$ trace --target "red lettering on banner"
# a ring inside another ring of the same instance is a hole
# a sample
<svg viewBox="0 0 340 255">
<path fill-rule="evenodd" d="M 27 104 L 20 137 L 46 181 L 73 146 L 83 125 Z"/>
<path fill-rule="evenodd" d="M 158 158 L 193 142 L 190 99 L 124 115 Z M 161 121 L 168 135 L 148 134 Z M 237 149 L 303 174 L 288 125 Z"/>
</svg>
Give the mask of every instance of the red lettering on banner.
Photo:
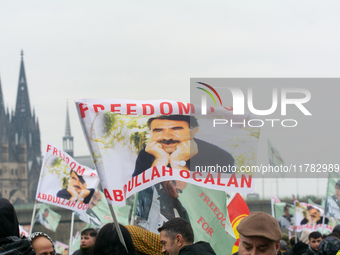
<svg viewBox="0 0 340 255">
<path fill-rule="evenodd" d="M 93 105 L 95 113 L 98 113 L 99 110 L 97 109 L 100 108 L 100 110 L 104 110 L 106 108 L 102 105 L 98 104 L 95 104 Z"/>
<path fill-rule="evenodd" d="M 173 108 L 171 104 L 172 103 L 166 102 L 162 102 L 160 105 L 160 111 L 162 115 L 169 115 L 173 113 Z M 165 112 L 164 107 L 165 104 L 168 105 L 168 109 L 169 108 L 167 113 Z"/>
<path fill-rule="evenodd" d="M 214 213 L 216 215 L 217 219 L 221 221 L 221 225 L 224 226 L 225 226 L 226 222 L 225 224 L 226 219 L 225 219 L 223 214 L 214 203 L 210 199 L 204 192 L 200 192 L 202 193 L 198 196 L 202 198 L 204 197 L 203 201 L 206 202 L 206 203 L 209 207 Z M 204 220 L 203 217 L 201 221 Z"/>
<path fill-rule="evenodd" d="M 238 187 L 238 184 L 237 179 L 235 174 L 232 174 L 229 180 L 227 185 L 228 187 L 232 185 L 235 185 L 233 186 Z"/>
<path fill-rule="evenodd" d="M 210 111 L 212 112 L 216 111 L 214 109 L 214 107 L 210 107 Z"/>
<path fill-rule="evenodd" d="M 198 179 L 197 180 L 196 175 L 202 176 L 202 173 L 198 172 L 194 172 L 193 175 L 193 179 L 198 182 L 201 182 L 202 180 L 203 179 Z"/>
<path fill-rule="evenodd" d="M 53 155 L 59 156 L 58 155 L 58 149 L 54 147 L 53 150 Z"/>
<path fill-rule="evenodd" d="M 131 107 L 136 106 L 138 105 L 135 104 L 127 104 L 127 115 L 137 115 L 136 112 L 136 110 L 135 109 L 131 109 Z"/>
<path fill-rule="evenodd" d="M 65 200 L 64 198 L 61 204 L 64 205 Z"/>
<path fill-rule="evenodd" d="M 75 162 L 71 162 L 70 165 L 69 165 L 72 170 L 74 170 L 75 166 L 76 168 L 76 163 Z"/>
<path fill-rule="evenodd" d="M 66 206 L 70 206 L 71 202 L 72 201 L 68 201 L 65 205 Z"/>
<path fill-rule="evenodd" d="M 77 206 L 78 209 L 82 209 L 82 203 L 79 203 Z"/>
<path fill-rule="evenodd" d="M 91 173 L 90 176 L 96 176 L 96 174 L 95 173 Z"/>
<path fill-rule="evenodd" d="M 245 187 L 244 186 L 244 183 L 246 183 L 247 187 L 250 188 L 251 186 L 252 179 L 252 175 L 249 175 L 249 177 L 248 182 L 245 175 L 243 174 L 242 173 L 241 180 L 241 188 Z"/>
<path fill-rule="evenodd" d="M 48 195 L 47 201 L 52 201 L 52 196 L 50 195 Z"/>
<path fill-rule="evenodd" d="M 204 179 L 204 184 L 207 184 L 209 181 L 213 186 L 215 183 L 212 173 L 209 172 L 205 180 Z"/>
<path fill-rule="evenodd" d="M 210 205 L 208 206 L 213 210 L 215 210 L 211 207 L 215 207 L 215 204 L 211 201 Z"/>
<path fill-rule="evenodd" d="M 150 104 L 142 104 L 143 111 L 143 115 L 150 115 L 154 114 L 154 106 Z M 148 114 L 147 107 L 149 107 L 150 112 Z"/>
<path fill-rule="evenodd" d="M 85 168 L 81 169 L 81 165 L 79 166 L 78 167 L 76 171 L 78 173 L 81 175 L 83 175 L 85 170 Z"/>
<path fill-rule="evenodd" d="M 42 199 L 43 198 L 39 195 L 41 194 L 39 191 L 38 198 L 38 199 Z"/>
<path fill-rule="evenodd" d="M 81 103 L 80 102 L 79 106 L 82 118 L 85 118 L 85 111 L 89 110 L 88 109 L 88 107 L 83 108 L 83 105 L 85 104 Z"/>
<path fill-rule="evenodd" d="M 167 172 L 168 174 L 169 172 L 169 176 L 172 176 L 173 174 L 172 168 L 167 168 L 169 167 L 162 166 L 162 175 L 165 176 Z"/>
<path fill-rule="evenodd" d="M 221 225 L 224 226 L 227 224 L 225 223 L 226 221 L 225 217 L 222 221 L 221 219 Z"/>
<path fill-rule="evenodd" d="M 104 189 L 104 193 L 105 197 L 111 200 L 112 201 L 113 200 L 109 193 L 107 189 Z"/>
<path fill-rule="evenodd" d="M 225 186 L 225 184 L 223 183 L 221 183 L 221 173 L 218 173 L 217 181 L 217 185 L 221 186 Z"/>
<path fill-rule="evenodd" d="M 124 195 L 124 197 L 126 197 L 127 187 L 127 185 L 124 185 L 123 189 Z"/>
<path fill-rule="evenodd" d="M 197 222 L 199 225 L 202 221 L 203 222 L 202 225 L 202 229 L 206 231 L 206 233 L 210 235 L 212 238 L 212 235 L 214 231 L 204 219 L 205 218 L 201 217 L 200 218 Z"/>
<path fill-rule="evenodd" d="M 219 211 L 220 212 L 218 208 L 219 207 L 215 207 L 215 209 L 213 211 L 215 215 L 218 215 Z"/>
<path fill-rule="evenodd" d="M 223 219 L 224 216 L 222 212 L 221 211 L 218 215 L 217 213 L 217 217 L 219 220 Z M 219 217 L 220 216 L 222 217 Z"/>
<path fill-rule="evenodd" d="M 72 201 L 70 205 L 70 207 L 75 207 L 76 203 L 76 201 Z"/>
<path fill-rule="evenodd" d="M 182 178 L 186 179 L 190 178 L 190 174 L 188 170 L 181 170 L 179 173 Z"/>
<path fill-rule="evenodd" d="M 138 183 L 138 175 L 134 177 L 135 179 L 135 187 L 137 187 L 141 185 L 141 183 Z"/>
<path fill-rule="evenodd" d="M 150 181 L 149 179 L 145 179 L 145 170 L 142 174 L 142 179 L 143 183 L 146 183 Z"/>
<path fill-rule="evenodd" d="M 115 202 L 116 201 L 123 201 L 124 197 L 122 195 L 123 192 L 120 190 L 113 190 L 113 194 Z"/>
<path fill-rule="evenodd" d="M 53 197 L 53 203 L 60 203 L 60 198 L 58 197 Z"/>
<path fill-rule="evenodd" d="M 47 147 L 47 151 L 48 153 L 51 149 L 52 147 L 49 143 Z"/>
<path fill-rule="evenodd" d="M 117 107 L 121 107 L 121 104 L 111 104 L 111 112 L 118 112 L 120 115 L 120 110 L 114 109 Z"/>
<path fill-rule="evenodd" d="M 209 205 L 208 202 L 209 204 L 210 198 L 206 196 L 203 201 L 206 202 L 207 205 Z"/>
<path fill-rule="evenodd" d="M 190 114 L 190 105 L 191 104 L 187 103 L 187 107 L 185 107 L 184 103 L 180 102 L 177 102 L 179 109 L 179 114 Z"/>
<path fill-rule="evenodd" d="M 133 179 L 131 180 L 129 180 L 128 183 L 128 190 L 129 192 L 133 189 L 134 185 Z M 134 176 L 133 178 L 135 178 Z"/>
<path fill-rule="evenodd" d="M 47 195 L 45 194 L 43 194 L 42 197 L 43 200 L 46 200 L 47 199 Z"/>
<path fill-rule="evenodd" d="M 196 222 L 199 223 L 201 222 L 204 221 L 203 217 L 199 217 L 201 218 Z"/>
<path fill-rule="evenodd" d="M 195 107 L 192 103 L 191 105 L 191 114 L 194 114 L 195 112 Z"/>
<path fill-rule="evenodd" d="M 160 175 L 156 166 L 154 166 L 152 172 L 151 180 L 152 180 L 156 177 L 158 177 L 159 179 Z"/>
</svg>

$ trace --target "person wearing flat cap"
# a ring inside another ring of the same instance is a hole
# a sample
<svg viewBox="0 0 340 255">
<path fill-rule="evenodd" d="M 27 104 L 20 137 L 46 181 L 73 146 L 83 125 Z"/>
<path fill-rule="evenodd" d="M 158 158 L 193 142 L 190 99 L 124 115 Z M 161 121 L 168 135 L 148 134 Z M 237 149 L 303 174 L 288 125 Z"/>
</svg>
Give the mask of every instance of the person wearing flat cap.
<svg viewBox="0 0 340 255">
<path fill-rule="evenodd" d="M 282 255 L 279 244 L 280 244 L 280 239 L 282 239 L 282 233 L 278 221 L 273 217 L 263 212 L 253 212 L 243 219 L 241 221 L 237 228 L 240 237 L 239 242 L 239 251 L 232 255 L 259 255 L 257 254 L 266 255 Z"/>
</svg>

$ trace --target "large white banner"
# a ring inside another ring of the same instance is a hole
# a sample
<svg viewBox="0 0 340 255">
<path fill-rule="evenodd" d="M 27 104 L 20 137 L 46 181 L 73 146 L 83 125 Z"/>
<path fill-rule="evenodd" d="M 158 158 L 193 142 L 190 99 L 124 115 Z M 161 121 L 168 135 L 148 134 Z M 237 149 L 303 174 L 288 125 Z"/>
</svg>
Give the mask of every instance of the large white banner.
<svg viewBox="0 0 340 255">
<path fill-rule="evenodd" d="M 39 202 L 50 204 L 71 210 L 81 212 L 85 211 L 89 208 L 89 203 L 99 183 L 99 179 L 96 171 L 80 164 L 73 159 L 70 155 L 51 144 L 48 144 L 45 153 L 44 159 L 41 170 L 40 177 L 37 189 L 36 198 Z"/>
<path fill-rule="evenodd" d="M 244 129 L 231 128 L 221 136 L 212 135 L 209 137 L 204 134 L 204 130 L 211 129 L 201 120 L 197 120 L 193 115 L 196 106 L 186 103 L 164 100 L 152 100 L 148 101 L 132 100 L 98 99 L 82 99 L 75 102 L 82 127 L 101 181 L 104 193 L 109 203 L 117 205 L 125 205 L 125 199 L 131 195 L 159 183 L 163 183 L 161 188 L 169 193 L 180 194 L 188 183 L 216 190 L 243 193 L 253 192 L 254 181 L 251 174 L 239 172 L 240 166 L 255 164 L 258 138 L 252 137 L 252 131 Z M 223 111 L 216 111 L 220 118 L 223 117 Z"/>
</svg>

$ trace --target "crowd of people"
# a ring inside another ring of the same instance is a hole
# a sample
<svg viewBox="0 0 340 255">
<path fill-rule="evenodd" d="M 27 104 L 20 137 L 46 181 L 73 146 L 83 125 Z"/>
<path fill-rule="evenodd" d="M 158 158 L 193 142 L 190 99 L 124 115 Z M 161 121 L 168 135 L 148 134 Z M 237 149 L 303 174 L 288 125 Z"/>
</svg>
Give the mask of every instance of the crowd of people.
<svg viewBox="0 0 340 255">
<path fill-rule="evenodd" d="M 86 229 L 81 232 L 81 244 L 79 249 L 73 252 L 74 255 L 110 255 L 114 254 L 125 255 L 159 254 L 174 255 L 216 255 L 215 251 L 208 242 L 200 241 L 194 243 L 194 235 L 193 230 L 189 222 L 182 218 L 173 218 L 158 228 L 159 235 L 139 227 L 130 225 L 124 226 L 120 224 L 109 223 L 103 226 L 97 234 L 95 229 L 90 228 Z M 232 255 L 340 255 L 340 225 L 336 226 L 331 234 L 324 236 L 319 231 L 314 231 L 304 230 L 299 238 L 293 236 L 289 239 L 287 234 L 283 234 L 278 221 L 270 215 L 263 212 L 253 212 L 242 220 L 237 227 L 239 234 L 239 250 Z M 15 210 L 12 204 L 6 199 L 0 197 L 0 254 L 12 255 L 16 254 L 31 255 L 56 255 L 56 252 L 53 240 L 46 234 L 42 232 L 34 232 L 28 238 L 19 234 L 19 224 Z M 67 251 L 62 255 L 67 255 Z"/>
</svg>

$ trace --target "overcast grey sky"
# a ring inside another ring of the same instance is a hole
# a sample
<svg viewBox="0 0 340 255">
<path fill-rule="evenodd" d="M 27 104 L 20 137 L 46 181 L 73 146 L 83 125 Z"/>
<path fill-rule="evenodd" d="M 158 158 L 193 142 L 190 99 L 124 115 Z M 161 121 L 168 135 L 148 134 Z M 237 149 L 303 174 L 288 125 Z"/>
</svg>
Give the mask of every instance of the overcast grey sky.
<svg viewBox="0 0 340 255">
<path fill-rule="evenodd" d="M 24 49 L 24 58 L 31 105 L 39 118 L 41 134 L 42 152 L 49 141 L 60 148 L 65 130 L 66 103 L 68 99 L 71 121 L 71 131 L 75 141 L 75 155 L 89 155 L 80 126 L 73 101 L 82 98 L 159 99 L 169 99 L 188 102 L 190 100 L 189 83 L 191 77 L 339 77 L 340 41 L 339 27 L 340 23 L 340 1 L 334 1 L 195 1 L 8 1 L 0 0 L 0 74 L 5 103 L 10 109 L 14 109 L 18 83 L 20 59 L 20 51 Z M 277 141 L 274 145 L 280 150 L 280 145 Z M 283 149 L 282 154 L 290 154 Z"/>
</svg>

